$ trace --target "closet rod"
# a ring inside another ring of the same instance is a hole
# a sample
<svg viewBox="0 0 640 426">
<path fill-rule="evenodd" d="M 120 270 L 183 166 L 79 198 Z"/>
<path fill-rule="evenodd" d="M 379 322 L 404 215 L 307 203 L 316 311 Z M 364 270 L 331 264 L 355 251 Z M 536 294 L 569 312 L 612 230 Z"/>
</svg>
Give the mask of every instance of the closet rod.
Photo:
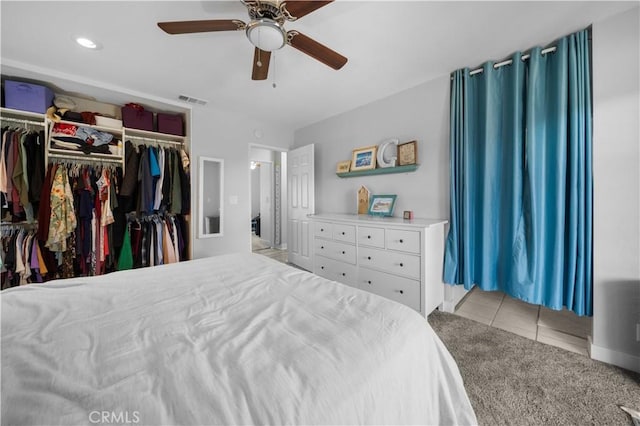
<svg viewBox="0 0 640 426">
<path fill-rule="evenodd" d="M 16 228 L 20 229 L 25 228 L 31 228 L 29 227 L 37 228 L 38 224 L 38 222 L 37 221 L 33 222 L 26 222 L 22 221 L 24 222 L 1 222 L 0 225 L 4 228 Z"/>
<path fill-rule="evenodd" d="M 174 141 L 163 140 L 150 138 L 135 136 L 128 136 L 127 134 L 126 139 L 128 139 L 139 140 L 144 142 L 145 141 L 159 143 L 169 144 L 181 146 L 184 144 L 182 142 Z"/>
<path fill-rule="evenodd" d="M 58 159 L 67 160 L 71 160 L 79 162 L 83 162 L 112 163 L 122 164 L 123 163 L 122 159 L 98 158 L 90 158 L 78 156 L 50 153 L 47 158 L 54 160 Z"/>
<path fill-rule="evenodd" d="M 45 123 L 44 122 L 40 122 L 29 120 L 18 119 L 6 117 L 0 117 L 0 121 L 4 121 L 13 122 L 19 123 L 27 125 L 27 124 L 31 124 L 40 126 L 45 127 Z"/>
</svg>

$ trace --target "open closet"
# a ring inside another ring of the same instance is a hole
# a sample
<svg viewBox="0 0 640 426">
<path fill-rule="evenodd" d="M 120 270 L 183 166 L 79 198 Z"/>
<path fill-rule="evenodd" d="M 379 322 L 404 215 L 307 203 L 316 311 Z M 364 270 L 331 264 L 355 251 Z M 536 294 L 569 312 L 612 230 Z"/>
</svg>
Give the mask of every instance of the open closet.
<svg viewBox="0 0 640 426">
<path fill-rule="evenodd" d="M 0 268 L 2 275 L 2 288 L 63 278 L 104 274 L 118 270 L 152 266 L 190 259 L 189 241 L 191 193 L 190 172 L 187 137 L 120 127 L 109 127 L 54 119 L 38 113 L 2 108 L 0 112 L 2 139 L 0 157 L 1 249 Z M 91 145 L 77 142 L 88 135 L 98 142 Z"/>
</svg>

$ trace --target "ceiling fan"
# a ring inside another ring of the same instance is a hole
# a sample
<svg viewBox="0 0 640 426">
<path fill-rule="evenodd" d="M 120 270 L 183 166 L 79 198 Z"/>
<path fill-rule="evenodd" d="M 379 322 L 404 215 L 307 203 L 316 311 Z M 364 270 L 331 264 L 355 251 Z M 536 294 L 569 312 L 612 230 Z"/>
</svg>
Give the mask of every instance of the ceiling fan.
<svg viewBox="0 0 640 426">
<path fill-rule="evenodd" d="M 267 78 L 271 52 L 280 49 L 287 44 L 336 70 L 341 68 L 347 63 L 347 58 L 343 56 L 296 30 L 285 31 L 284 26 L 285 21 L 294 21 L 334 1 L 328 1 L 278 0 L 239 0 L 248 10 L 250 22 L 246 23 L 240 20 L 231 19 L 161 22 L 156 25 L 169 34 L 180 34 L 204 32 L 229 31 L 245 31 L 247 38 L 255 46 L 252 75 L 252 80 L 263 80 Z"/>
</svg>

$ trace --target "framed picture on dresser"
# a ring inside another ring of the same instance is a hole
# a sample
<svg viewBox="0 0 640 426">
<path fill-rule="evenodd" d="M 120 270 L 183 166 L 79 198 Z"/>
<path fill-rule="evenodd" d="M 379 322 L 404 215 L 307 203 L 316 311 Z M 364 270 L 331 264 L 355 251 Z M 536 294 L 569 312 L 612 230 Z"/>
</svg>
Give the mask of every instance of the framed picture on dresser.
<svg viewBox="0 0 640 426">
<path fill-rule="evenodd" d="M 372 195 L 370 199 L 368 214 L 374 216 L 392 216 L 397 195 Z"/>
</svg>

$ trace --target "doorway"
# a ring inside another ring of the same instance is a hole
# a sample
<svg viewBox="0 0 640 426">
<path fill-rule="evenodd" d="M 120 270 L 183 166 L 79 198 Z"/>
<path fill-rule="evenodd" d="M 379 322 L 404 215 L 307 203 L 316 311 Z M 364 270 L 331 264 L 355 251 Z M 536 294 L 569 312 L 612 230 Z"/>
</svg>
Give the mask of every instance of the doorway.
<svg viewBox="0 0 640 426">
<path fill-rule="evenodd" d="M 254 145 L 250 147 L 249 165 L 250 179 L 251 211 L 251 250 L 256 253 L 267 256 L 286 263 L 287 259 L 287 234 L 286 230 L 287 216 L 286 206 L 287 202 L 287 176 L 286 171 L 287 153 L 279 149 Z"/>
</svg>

